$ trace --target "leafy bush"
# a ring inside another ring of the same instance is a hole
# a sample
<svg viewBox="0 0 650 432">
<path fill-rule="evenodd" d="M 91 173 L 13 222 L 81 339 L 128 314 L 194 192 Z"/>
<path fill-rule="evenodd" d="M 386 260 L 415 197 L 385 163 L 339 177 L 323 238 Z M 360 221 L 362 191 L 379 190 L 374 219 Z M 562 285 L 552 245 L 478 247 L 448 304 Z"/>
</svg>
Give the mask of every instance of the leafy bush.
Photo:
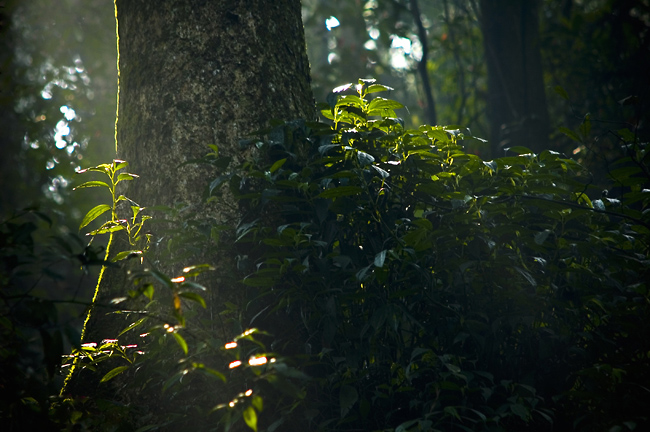
<svg viewBox="0 0 650 432">
<path fill-rule="evenodd" d="M 3 373 L 0 379 L 0 416 L 4 430 L 52 430 L 55 426 L 53 407 L 58 401 L 57 395 L 62 381 L 59 371 L 62 355 L 80 344 L 80 338 L 75 319 L 88 304 L 82 300 L 84 281 L 93 266 L 102 265 L 99 248 L 88 246 L 76 235 L 65 231 L 53 220 L 52 215 L 35 209 L 28 209 L 16 213 L 0 222 L 0 363 Z"/>
<path fill-rule="evenodd" d="M 241 143 L 246 150 L 240 163 L 220 155 L 217 146 L 200 162 L 214 165 L 215 177 L 206 188 L 206 201 L 226 204 L 235 197 L 241 218 L 230 225 L 186 213 L 184 207 L 162 209 L 166 216 L 154 219 L 166 241 L 149 237 L 145 246 L 137 239 L 145 219 L 136 204 L 132 222 L 116 219 L 116 194 L 113 184 L 112 219 L 100 229 L 133 232 L 126 249 L 112 256 L 113 262 L 134 258 L 129 277 L 135 286 L 120 301 L 136 301 L 119 312 L 132 317 L 117 340 L 77 350 L 76 358 L 90 369 L 109 357 L 126 359 L 100 374 L 120 391 L 131 387 L 156 397 L 143 412 L 165 412 L 165 417 L 140 416 L 138 426 L 144 430 L 192 425 L 199 429 L 230 428 L 240 419 L 253 430 L 442 430 L 632 430 L 648 424 L 645 407 L 650 387 L 648 341 L 650 205 L 647 147 L 635 135 L 620 131 L 627 155 L 611 175 L 626 191 L 619 199 L 594 195 L 587 173 L 574 161 L 550 150 L 536 155 L 522 145 L 508 149 L 511 155 L 486 162 L 462 149 L 464 141 L 474 139 L 465 128 L 428 126 L 407 130 L 395 112 L 402 104 L 374 95 L 391 89 L 368 79 L 337 88 L 320 110 L 326 122 L 293 121 L 276 125 Z M 152 341 L 146 344 L 142 355 L 131 357 L 124 351 L 123 337 L 146 324 Z M 219 268 L 221 283 L 231 289 L 221 298 L 203 298 L 203 271 Z M 170 260 L 180 263 L 207 252 L 216 257 L 213 263 L 187 267 L 182 276 L 167 276 L 163 270 Z M 199 376 L 217 378 L 219 395 Z M 181 347 L 172 356 L 169 343 Z M 110 166 L 115 177 L 119 161 Z"/>
<path fill-rule="evenodd" d="M 648 227 L 648 167 L 645 146 L 628 133 L 626 167 L 611 174 L 630 190 L 620 200 L 603 197 L 592 200 L 587 174 L 576 162 L 548 149 L 538 155 L 521 146 L 509 148 L 512 155 L 487 162 L 463 151 L 462 142 L 473 138 L 464 128 L 423 126 L 406 131 L 394 111 L 403 105 L 371 94 L 389 89 L 366 79 L 334 90 L 345 94 L 321 105 L 322 115 L 333 123 L 292 122 L 275 127 L 250 143 L 256 151 L 241 166 L 217 177 L 208 188 L 217 197 L 224 186 L 238 198 L 245 215 L 237 226 L 234 246 L 240 249 L 239 261 L 248 263 L 243 283 L 250 288 L 251 310 L 271 310 L 259 326 L 277 335 L 274 344 L 317 363 L 307 369 L 316 380 L 310 388 L 305 414 L 312 430 L 352 429 L 377 430 L 542 430 L 631 428 L 648 422 L 643 407 L 648 399 L 648 354 L 643 341 L 648 339 Z"/>
</svg>

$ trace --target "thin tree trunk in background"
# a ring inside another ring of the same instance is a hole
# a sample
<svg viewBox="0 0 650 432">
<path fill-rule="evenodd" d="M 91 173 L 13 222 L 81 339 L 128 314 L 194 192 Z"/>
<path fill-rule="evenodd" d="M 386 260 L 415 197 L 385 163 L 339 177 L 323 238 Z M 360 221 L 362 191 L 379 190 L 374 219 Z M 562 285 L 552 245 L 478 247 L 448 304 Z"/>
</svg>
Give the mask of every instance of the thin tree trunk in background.
<svg viewBox="0 0 650 432">
<path fill-rule="evenodd" d="M 210 216 L 216 223 L 238 215 L 234 203 L 221 202 L 211 206 L 206 205 L 202 194 L 211 179 L 219 175 L 215 170 L 196 164 L 180 165 L 186 161 L 202 157 L 211 150 L 206 145 L 217 144 L 221 155 L 237 158 L 240 154 L 239 139 L 267 125 L 270 119 L 313 118 L 314 108 L 299 0 L 198 1 L 184 0 L 149 1 L 145 0 L 116 0 L 119 58 L 119 95 L 117 128 L 118 158 L 129 162 L 128 171 L 139 175 L 139 179 L 130 182 L 122 193 L 142 206 L 173 206 L 181 202 L 199 218 Z M 84 331 L 84 342 L 100 342 L 103 338 L 115 338 L 125 323 L 98 306 L 91 314 Z M 123 296 L 132 286 L 122 269 L 109 268 L 98 289 L 96 304 L 108 304 L 112 298 Z M 220 284 L 220 274 L 211 275 L 207 292 L 219 306 L 229 299 Z M 85 377 L 72 379 L 66 391 L 73 394 L 87 395 L 97 391 Z M 214 273 L 235 272 L 227 268 L 232 258 L 205 256 L 197 258 L 221 267 Z M 110 254 L 129 248 L 118 232 Z M 165 271 L 180 273 L 183 266 L 200 262 L 184 262 L 165 267 Z M 120 217 L 128 217 L 128 207 Z M 130 397 L 119 395 L 127 402 Z"/>
<path fill-rule="evenodd" d="M 549 123 L 543 79 L 539 41 L 539 0 L 480 0 L 481 19 L 488 73 L 488 115 L 490 122 L 490 137 L 492 150 L 495 156 L 502 155 L 502 148 L 517 145 L 526 146 L 537 152 L 545 148 L 548 142 Z"/>
<path fill-rule="evenodd" d="M 427 65 L 428 61 L 428 41 L 427 34 L 421 19 L 421 14 L 417 0 L 410 0 L 411 10 L 418 32 L 418 36 L 422 49 L 422 57 L 418 63 L 418 71 L 421 78 L 427 106 L 426 108 L 427 120 L 431 125 L 437 125 L 437 115 L 436 108 L 429 77 Z"/>
</svg>

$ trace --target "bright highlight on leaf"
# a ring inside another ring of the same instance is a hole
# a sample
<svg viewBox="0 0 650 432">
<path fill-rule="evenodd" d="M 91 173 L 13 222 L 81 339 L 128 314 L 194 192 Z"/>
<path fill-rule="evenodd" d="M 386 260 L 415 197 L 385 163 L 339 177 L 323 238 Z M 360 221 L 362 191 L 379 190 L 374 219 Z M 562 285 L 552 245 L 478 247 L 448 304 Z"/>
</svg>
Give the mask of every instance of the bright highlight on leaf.
<svg viewBox="0 0 650 432">
<path fill-rule="evenodd" d="M 242 363 L 241 361 L 237 360 L 232 362 L 229 364 L 229 369 L 232 369 L 237 367 L 241 365 Z"/>
<path fill-rule="evenodd" d="M 185 277 L 184 276 L 180 276 L 180 277 L 173 278 L 172 277 L 171 282 L 176 283 L 180 283 L 185 281 Z"/>
<path fill-rule="evenodd" d="M 251 357 L 249 360 L 249 365 L 253 366 L 257 366 L 265 364 L 268 362 L 267 358 L 263 356 L 261 357 Z"/>
<path fill-rule="evenodd" d="M 231 349 L 237 347 L 237 342 L 232 342 L 225 344 L 225 349 Z"/>
</svg>

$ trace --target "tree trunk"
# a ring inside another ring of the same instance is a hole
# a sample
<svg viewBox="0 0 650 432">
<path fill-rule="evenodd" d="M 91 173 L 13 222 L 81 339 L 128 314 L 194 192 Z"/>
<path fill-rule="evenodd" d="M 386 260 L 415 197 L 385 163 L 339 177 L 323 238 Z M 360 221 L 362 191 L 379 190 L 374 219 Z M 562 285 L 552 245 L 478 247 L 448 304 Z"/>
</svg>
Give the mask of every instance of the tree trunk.
<svg viewBox="0 0 650 432">
<path fill-rule="evenodd" d="M 490 122 L 490 134 L 491 146 L 494 156 L 501 156 L 503 148 L 518 145 L 528 147 L 537 153 L 546 147 L 549 129 L 549 121 L 543 80 L 539 42 L 539 28 L 538 17 L 540 4 L 538 0 L 480 0 L 481 20 L 488 74 L 488 115 Z"/>
<path fill-rule="evenodd" d="M 299 0 L 202 1 L 198 0 L 115 0 L 118 31 L 119 102 L 117 126 L 117 158 L 129 161 L 128 171 L 139 175 L 121 193 L 143 206 L 172 206 L 181 202 L 201 218 L 207 212 L 218 221 L 237 214 L 224 215 L 224 202 L 210 208 L 204 203 L 203 190 L 218 173 L 194 164 L 180 165 L 185 161 L 200 158 L 210 151 L 208 144 L 217 144 L 220 153 L 237 159 L 240 154 L 239 139 L 267 125 L 270 119 L 312 118 L 314 108 Z M 123 270 L 109 268 L 100 282 L 95 304 L 84 329 L 84 342 L 96 342 L 117 336 L 124 323 L 99 306 L 125 294 L 130 287 Z M 88 379 L 72 378 L 65 392 L 87 395 L 95 390 Z M 199 258 L 211 263 L 220 262 L 219 272 L 228 272 L 229 259 L 222 257 L 204 256 Z M 208 290 L 219 303 L 227 301 L 227 295 L 219 292 L 217 274 Z M 129 248 L 118 232 L 110 254 Z M 198 262 L 184 262 L 163 270 L 180 273 L 182 266 Z"/>
</svg>

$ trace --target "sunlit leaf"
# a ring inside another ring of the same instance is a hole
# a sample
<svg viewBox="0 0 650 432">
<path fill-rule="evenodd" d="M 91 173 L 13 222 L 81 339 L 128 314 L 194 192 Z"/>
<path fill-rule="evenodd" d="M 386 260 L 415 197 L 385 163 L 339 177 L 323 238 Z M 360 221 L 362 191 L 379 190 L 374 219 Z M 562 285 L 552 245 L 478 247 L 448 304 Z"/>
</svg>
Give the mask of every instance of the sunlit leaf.
<svg viewBox="0 0 650 432">
<path fill-rule="evenodd" d="M 379 97 L 377 97 L 370 102 L 368 106 L 368 111 L 382 110 L 387 109 L 397 109 L 405 107 L 400 103 L 396 101 Z"/>
<path fill-rule="evenodd" d="M 101 227 L 99 229 L 91 231 L 86 235 L 93 235 L 91 236 L 102 234 L 110 233 L 120 231 L 125 229 L 126 228 L 122 225 L 118 224 L 109 221 Z"/>
<path fill-rule="evenodd" d="M 89 224 L 93 221 L 98 217 L 107 211 L 111 210 L 111 206 L 104 204 L 100 204 L 95 207 L 88 212 L 83 219 L 79 227 L 80 230 Z"/>
<path fill-rule="evenodd" d="M 252 429 L 253 431 L 257 431 L 257 414 L 255 410 L 252 406 L 249 406 L 244 410 L 243 415 L 244 420 L 248 427 Z"/>
<path fill-rule="evenodd" d="M 144 251 L 140 250 L 126 250 L 128 251 L 123 251 L 118 253 L 111 261 L 116 262 L 127 258 L 131 258 L 142 255 Z"/>
<path fill-rule="evenodd" d="M 104 382 L 108 381 L 123 372 L 129 368 L 129 366 L 120 366 L 113 369 L 106 374 L 104 376 L 100 381 L 100 382 Z"/>
<path fill-rule="evenodd" d="M 353 83 L 349 83 L 337 87 L 332 90 L 333 93 L 338 93 L 343 92 L 353 87 Z"/>
<path fill-rule="evenodd" d="M 270 167 L 269 171 L 272 173 L 276 172 L 280 167 L 282 167 L 287 160 L 287 158 L 284 158 L 277 161 Z"/>
<path fill-rule="evenodd" d="M 128 162 L 121 160 L 114 160 L 113 164 L 116 166 L 112 169 L 115 171 L 118 171 L 128 166 Z"/>
<path fill-rule="evenodd" d="M 372 84 L 366 89 L 366 93 L 368 94 L 378 92 L 386 91 L 390 91 L 395 90 L 391 87 L 386 86 L 379 84 Z"/>
<path fill-rule="evenodd" d="M 80 188 L 99 187 L 105 187 L 109 189 L 110 189 L 110 186 L 106 183 L 102 181 L 88 181 L 74 188 L 73 190 L 82 189 Z"/>
<path fill-rule="evenodd" d="M 133 180 L 133 179 L 138 177 L 137 175 L 128 173 L 121 173 L 122 174 L 119 174 L 116 183 L 115 181 L 116 184 L 124 180 Z"/>
<path fill-rule="evenodd" d="M 176 341 L 183 351 L 186 356 L 188 353 L 188 347 L 187 343 L 183 337 L 178 333 L 174 332 L 170 334 L 172 334 Z"/>
<path fill-rule="evenodd" d="M 359 97 L 355 95 L 345 95 L 340 97 L 337 103 L 337 107 L 344 106 L 350 106 L 358 108 L 362 108 L 365 106 L 365 102 Z"/>
<path fill-rule="evenodd" d="M 148 320 L 148 317 L 144 317 L 131 324 L 120 332 L 118 335 L 118 337 L 131 330 L 139 326 Z"/>
</svg>

